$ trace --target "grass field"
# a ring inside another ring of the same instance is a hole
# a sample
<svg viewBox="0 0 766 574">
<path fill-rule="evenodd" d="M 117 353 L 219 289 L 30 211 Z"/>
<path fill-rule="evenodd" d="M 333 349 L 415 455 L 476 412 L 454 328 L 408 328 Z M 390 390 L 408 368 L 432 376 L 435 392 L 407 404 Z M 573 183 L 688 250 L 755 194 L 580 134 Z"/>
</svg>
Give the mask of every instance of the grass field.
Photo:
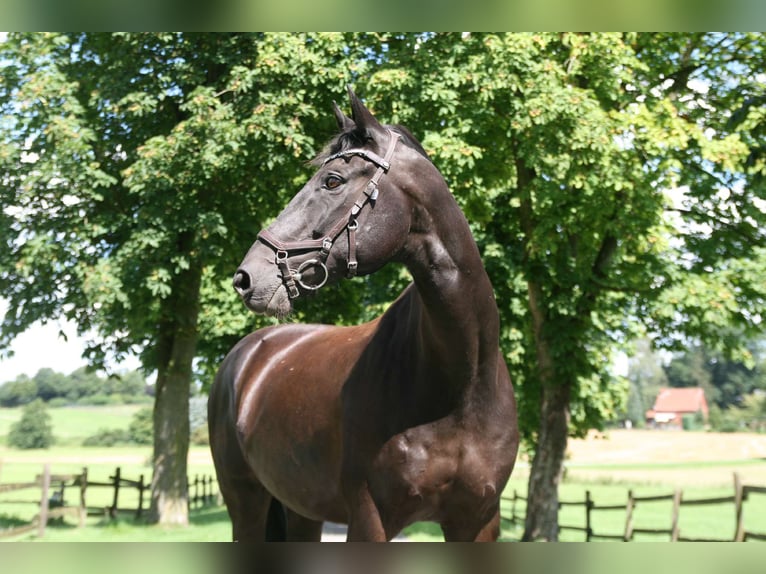
<svg viewBox="0 0 766 574">
<path fill-rule="evenodd" d="M 680 487 L 686 500 L 733 495 L 733 472 L 738 472 L 746 484 L 766 485 L 766 435 L 677 432 L 669 431 L 616 430 L 608 433 L 593 433 L 584 439 L 570 441 L 567 457 L 565 478 L 560 488 L 560 500 L 582 502 L 588 489 L 597 505 L 625 504 L 629 488 L 637 496 L 668 494 Z M 41 472 L 43 464 L 50 463 L 53 473 L 75 473 L 88 466 L 90 479 L 106 481 L 118 465 L 124 477 L 137 478 L 142 472 L 148 481 L 151 474 L 151 447 L 80 447 L 81 440 L 101 428 L 126 428 L 137 407 L 75 407 L 50 410 L 56 436 L 66 437 L 63 445 L 47 450 L 19 451 L 5 447 L 5 435 L 11 423 L 21 415 L 19 409 L 0 409 L 0 483 L 29 480 Z M 113 521 L 91 516 L 85 528 L 76 528 L 70 520 L 47 529 L 44 541 L 225 541 L 230 539 L 230 524 L 224 507 L 213 507 L 191 511 L 189 528 L 166 528 L 138 524 L 128 517 Z M 732 539 L 735 525 L 734 505 L 730 503 L 713 506 L 682 507 L 679 523 L 683 537 Z M 669 528 L 671 519 L 671 501 L 638 504 L 634 513 L 635 528 Z M 35 505 L 8 503 L 11 494 L 0 495 L 0 529 L 29 518 L 35 513 Z M 766 533 L 766 495 L 754 495 L 745 505 L 744 519 L 747 530 Z M 625 524 L 625 510 L 593 512 L 592 529 L 599 534 L 622 534 Z M 215 474 L 208 447 L 192 447 L 189 456 L 189 474 Z M 520 459 L 506 490 L 507 495 L 526 493 L 529 464 Z M 410 527 L 405 533 L 410 540 L 442 540 L 438 525 L 423 523 Z M 585 507 L 563 506 L 560 512 L 560 525 L 585 525 Z M 88 495 L 90 504 L 110 505 L 112 491 L 105 489 L 99 494 L 93 488 Z M 504 523 L 502 540 L 519 540 L 524 525 Z M 561 541 L 583 541 L 584 533 L 562 530 Z M 126 488 L 120 495 L 121 505 L 132 506 L 134 493 Z M 663 541 L 667 536 L 635 534 L 636 541 Z M 516 508 L 517 515 L 524 516 L 524 506 L 521 501 Z M 36 540 L 34 533 L 17 539 Z M 34 499 L 38 494 L 27 491 L 26 498 Z M 504 503 L 504 515 L 510 515 L 509 505 Z"/>
<path fill-rule="evenodd" d="M 54 437 L 58 446 L 80 445 L 85 438 L 95 434 L 102 429 L 127 429 L 134 414 L 147 405 L 120 405 L 116 406 L 77 406 L 53 408 L 48 409 L 51 419 Z M 0 408 L 0 444 L 4 445 L 6 437 L 12 424 L 21 418 L 22 408 Z"/>
</svg>

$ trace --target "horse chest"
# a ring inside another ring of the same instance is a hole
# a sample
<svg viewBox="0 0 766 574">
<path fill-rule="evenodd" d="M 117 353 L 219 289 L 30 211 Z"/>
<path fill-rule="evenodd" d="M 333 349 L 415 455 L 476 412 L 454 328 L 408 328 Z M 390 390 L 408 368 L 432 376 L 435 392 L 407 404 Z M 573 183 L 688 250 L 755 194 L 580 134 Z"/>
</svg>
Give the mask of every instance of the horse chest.
<svg viewBox="0 0 766 574">
<path fill-rule="evenodd" d="M 493 448 L 472 432 L 458 432 L 453 429 L 440 429 L 438 425 L 434 428 L 415 429 L 398 435 L 387 442 L 377 458 L 370 482 L 378 497 L 388 499 L 408 509 L 420 519 L 431 518 L 438 515 L 445 505 L 461 503 L 474 504 L 491 503 L 495 501 L 506 478 L 494 462 Z"/>
</svg>

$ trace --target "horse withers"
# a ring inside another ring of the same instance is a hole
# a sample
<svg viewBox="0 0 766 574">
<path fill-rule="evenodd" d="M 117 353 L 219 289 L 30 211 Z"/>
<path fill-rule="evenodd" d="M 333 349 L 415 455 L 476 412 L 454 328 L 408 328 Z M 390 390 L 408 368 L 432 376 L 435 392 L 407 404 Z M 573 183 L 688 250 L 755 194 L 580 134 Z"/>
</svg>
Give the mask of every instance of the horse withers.
<svg viewBox="0 0 766 574">
<path fill-rule="evenodd" d="M 243 338 L 229 353 L 218 371 L 209 399 L 210 442 L 221 491 L 231 517 L 235 541 L 320 540 L 323 521 L 348 523 L 348 541 L 386 541 L 415 521 L 439 522 L 446 540 L 491 541 L 499 537 L 499 499 L 515 463 L 519 440 L 514 392 L 499 346 L 499 316 L 491 285 L 466 220 L 438 170 L 408 129 L 381 125 L 350 89 L 351 119 L 334 106 L 339 132 L 315 161 L 318 169 L 268 229 L 262 230 L 234 276 L 234 287 L 250 311 L 281 317 L 290 313 L 295 298 L 345 277 L 373 273 L 391 260 L 405 264 L 414 281 L 382 315 L 368 323 L 350 327 L 288 323 L 262 329 Z"/>
</svg>

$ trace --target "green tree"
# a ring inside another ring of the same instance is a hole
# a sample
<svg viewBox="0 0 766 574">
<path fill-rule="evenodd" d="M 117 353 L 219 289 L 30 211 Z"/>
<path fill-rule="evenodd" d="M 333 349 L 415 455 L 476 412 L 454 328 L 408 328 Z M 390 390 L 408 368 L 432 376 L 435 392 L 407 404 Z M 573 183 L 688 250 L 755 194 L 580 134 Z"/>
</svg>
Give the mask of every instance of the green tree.
<svg viewBox="0 0 766 574">
<path fill-rule="evenodd" d="M 135 402 L 147 396 L 147 384 L 145 376 L 139 371 L 130 371 L 111 375 L 109 379 L 110 387 L 113 394 L 120 394 L 126 402 Z"/>
<path fill-rule="evenodd" d="M 762 108 L 752 104 L 764 96 L 762 34 L 415 34 L 381 36 L 386 46 L 384 62 L 364 84 L 375 111 L 416 129 L 472 221 L 499 299 L 504 327 L 503 344 L 519 391 L 521 427 L 534 454 L 529 483 L 529 500 L 524 539 L 556 539 L 558 535 L 558 488 L 568 436 L 602 424 L 623 407 L 629 385 L 607 373 L 610 351 L 645 332 L 661 346 L 675 349 L 695 338 L 742 351 L 740 338 L 724 334 L 734 324 L 740 332 L 760 329 L 764 287 L 763 119 Z"/>
<path fill-rule="evenodd" d="M 685 351 L 677 353 L 665 369 L 669 385 L 673 387 L 703 387 L 708 403 L 715 403 L 721 410 L 741 406 L 745 398 L 764 385 L 763 375 L 760 364 L 755 364 L 752 368 L 740 361 L 727 357 L 724 353 L 713 351 L 702 345 L 694 345 Z M 745 345 L 749 355 L 754 357 L 757 352 L 753 343 Z"/>
<path fill-rule="evenodd" d="M 43 368 L 36 373 L 33 379 L 37 386 L 37 397 L 47 402 L 54 398 L 60 397 L 66 395 L 67 381 L 64 375 L 49 368 Z"/>
<path fill-rule="evenodd" d="M 54 442 L 53 432 L 49 414 L 42 400 L 36 399 L 24 407 L 20 420 L 12 425 L 7 440 L 10 447 L 21 449 L 45 449 L 50 447 Z"/>
<path fill-rule="evenodd" d="M 25 375 L 20 375 L 13 381 L 7 382 L 0 386 L 0 406 L 9 407 L 14 407 L 31 403 L 37 396 L 37 385 L 34 380 Z"/>
<path fill-rule="evenodd" d="M 154 466 L 151 515 L 162 523 L 187 523 L 186 463 L 188 446 L 188 404 L 194 356 L 202 356 L 201 372 L 208 373 L 232 343 L 261 322 L 247 315 L 230 288 L 230 276 L 262 225 L 308 176 L 303 161 L 332 133 L 331 100 L 365 62 L 351 35 L 178 34 L 12 34 L 0 46 L 0 166 L 4 175 L 0 193 L 0 288 L 10 304 L 2 325 L 1 347 L 37 320 L 65 317 L 77 323 L 80 334 L 93 334 L 85 354 L 91 366 L 102 367 L 106 358 L 138 352 L 146 372 L 156 371 Z M 336 303 L 323 316 L 333 319 L 354 304 L 355 297 L 342 297 L 342 287 L 324 300 Z"/>
<path fill-rule="evenodd" d="M 87 367 L 81 367 L 68 375 L 67 380 L 67 397 L 70 401 L 75 402 L 86 397 L 103 393 L 103 381 L 95 371 Z"/>
<path fill-rule="evenodd" d="M 634 346 L 628 367 L 628 377 L 630 384 L 630 393 L 628 399 L 628 414 L 631 421 L 635 424 L 645 421 L 645 414 L 647 410 L 651 409 L 660 389 L 669 386 L 661 358 L 651 349 L 651 341 L 647 339 L 639 339 Z"/>
<path fill-rule="evenodd" d="M 169 521 L 185 521 L 185 455 L 188 444 L 188 401 L 193 357 L 199 354 L 198 375 L 204 378 L 241 333 L 263 322 L 247 316 L 227 285 L 232 271 L 264 222 L 275 215 L 308 175 L 301 165 L 333 131 L 329 102 L 351 81 L 380 118 L 412 128 L 448 181 L 471 222 L 495 288 L 503 325 L 502 343 L 518 392 L 522 432 L 533 454 L 525 539 L 558 538 L 558 488 L 568 436 L 599 426 L 624 408 L 630 384 L 608 372 L 612 352 L 639 335 L 649 335 L 658 346 L 678 350 L 693 340 L 748 356 L 741 339 L 762 326 L 761 309 L 766 308 L 764 201 L 764 35 L 749 34 L 412 34 L 139 34 L 11 35 L 2 48 L 0 164 L 4 174 L 0 220 L 0 287 L 9 300 L 0 345 L 38 319 L 66 316 L 97 336 L 87 354 L 95 366 L 108 354 L 140 351 L 145 369 L 157 371 L 154 508 Z M 352 323 L 375 313 L 408 279 L 392 266 L 371 277 L 343 284 L 300 306 L 296 319 Z"/>
</svg>

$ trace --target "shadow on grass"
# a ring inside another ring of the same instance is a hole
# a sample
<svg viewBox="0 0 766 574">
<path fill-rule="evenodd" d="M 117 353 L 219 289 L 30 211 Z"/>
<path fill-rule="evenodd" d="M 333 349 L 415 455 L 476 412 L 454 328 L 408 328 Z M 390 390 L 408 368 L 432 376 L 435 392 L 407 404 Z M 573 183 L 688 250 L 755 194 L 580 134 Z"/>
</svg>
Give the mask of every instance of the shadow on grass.
<svg viewBox="0 0 766 574">
<path fill-rule="evenodd" d="M 29 524 L 29 521 L 21 519 L 13 515 L 2 513 L 0 516 L 0 531 L 3 530 L 10 529 L 22 526 Z"/>
<path fill-rule="evenodd" d="M 64 517 L 59 517 L 48 520 L 46 528 L 48 529 L 52 528 L 57 530 L 62 531 L 72 530 L 78 528 L 78 525 L 70 520 L 71 521 L 66 521 Z"/>
<path fill-rule="evenodd" d="M 220 522 L 230 523 L 230 518 L 225 506 L 212 506 L 190 511 L 189 518 L 190 524 L 202 526 Z"/>
<path fill-rule="evenodd" d="M 90 526 L 105 530 L 119 530 L 125 527 L 149 527 L 156 526 L 145 516 L 138 518 L 131 512 L 120 513 L 115 517 L 104 516 Z M 209 506 L 190 510 L 189 515 L 189 525 L 202 527 L 220 523 L 231 523 L 225 506 Z M 56 519 L 49 522 L 49 526 L 61 530 L 74 529 L 79 528 L 77 524 L 70 521 L 66 522 L 62 519 Z M 0 514 L 0 529 L 5 525 Z"/>
</svg>

